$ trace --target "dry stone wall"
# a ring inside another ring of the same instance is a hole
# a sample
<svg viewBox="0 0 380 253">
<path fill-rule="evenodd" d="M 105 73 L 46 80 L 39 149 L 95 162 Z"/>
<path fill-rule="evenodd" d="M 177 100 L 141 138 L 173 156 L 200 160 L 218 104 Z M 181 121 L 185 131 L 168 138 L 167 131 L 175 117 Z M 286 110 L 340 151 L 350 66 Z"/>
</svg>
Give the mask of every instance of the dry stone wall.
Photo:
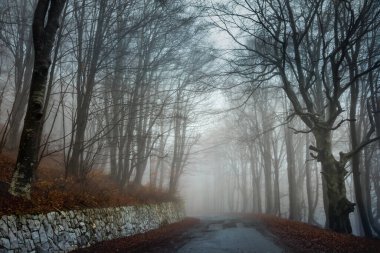
<svg viewBox="0 0 380 253">
<path fill-rule="evenodd" d="M 185 216 L 182 204 L 169 202 L 158 204 L 96 209 L 92 209 L 50 212 L 46 214 L 32 215 L 14 215 L 2 216 L 0 222 L 0 253 L 36 252 L 67 252 L 75 249 L 89 246 L 97 242 L 128 236 L 158 228 L 164 225 L 179 221 Z"/>
</svg>

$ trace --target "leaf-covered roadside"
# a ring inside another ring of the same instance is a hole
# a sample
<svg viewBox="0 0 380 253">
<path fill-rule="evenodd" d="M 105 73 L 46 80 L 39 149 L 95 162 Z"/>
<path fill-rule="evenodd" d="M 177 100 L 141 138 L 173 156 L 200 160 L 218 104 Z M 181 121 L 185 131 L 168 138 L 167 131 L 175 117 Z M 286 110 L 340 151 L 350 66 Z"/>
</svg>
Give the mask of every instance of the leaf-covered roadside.
<svg viewBox="0 0 380 253">
<path fill-rule="evenodd" d="M 269 230 L 271 232 L 285 244 L 296 252 L 314 253 L 315 252 L 344 253 L 373 253 L 380 252 L 380 239 L 371 239 L 345 234 L 341 234 L 325 229 L 320 228 L 303 223 L 302 222 L 292 221 L 268 215 L 255 215 L 255 217 L 264 223 Z"/>
<path fill-rule="evenodd" d="M 116 239 L 108 241 L 101 242 L 90 247 L 73 251 L 73 253 L 93 253 L 100 252 L 98 253 L 109 252 L 133 252 L 137 253 L 141 252 L 161 252 L 154 249 L 160 249 L 167 248 L 171 245 L 178 245 L 178 241 L 181 240 L 180 236 L 183 232 L 196 225 L 200 223 L 199 219 L 191 218 L 187 218 L 183 220 L 183 221 L 167 225 L 158 229 L 152 230 L 145 233 L 135 235 L 128 237 Z"/>
</svg>

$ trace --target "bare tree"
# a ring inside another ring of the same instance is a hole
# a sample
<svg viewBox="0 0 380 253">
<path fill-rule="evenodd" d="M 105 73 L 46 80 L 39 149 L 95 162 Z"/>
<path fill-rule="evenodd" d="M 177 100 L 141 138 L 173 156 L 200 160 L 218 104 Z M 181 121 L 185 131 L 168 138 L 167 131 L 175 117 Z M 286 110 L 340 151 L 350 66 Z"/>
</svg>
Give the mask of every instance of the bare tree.
<svg viewBox="0 0 380 253">
<path fill-rule="evenodd" d="M 294 114 L 299 116 L 309 130 L 298 130 L 297 132 L 312 132 L 316 141 L 316 145 L 310 145 L 314 158 L 321 162 L 322 168 L 322 173 L 327 191 L 326 202 L 328 227 L 338 232 L 350 233 L 352 229 L 348 215 L 354 210 L 354 204 L 347 199 L 346 194 L 345 178 L 348 173 L 345 166 L 358 149 L 347 152 L 340 152 L 340 156 L 337 160 L 333 154 L 332 138 L 333 132 L 345 122 L 350 120 L 342 116 L 343 109 L 342 100 L 352 84 L 359 78 L 367 75 L 377 69 L 380 65 L 376 62 L 352 76 L 348 72 L 348 52 L 364 39 L 364 35 L 379 25 L 378 17 L 379 9 L 374 0 L 354 4 L 338 1 L 318 1 L 312 2 L 299 0 L 282 2 L 278 1 L 243 1 L 235 0 L 225 6 L 215 6 L 215 15 L 219 18 L 216 24 L 223 30 L 230 34 L 239 47 L 247 52 L 246 58 L 256 57 L 242 65 L 242 61 L 235 61 L 235 66 L 241 69 L 240 73 L 250 73 L 244 76 L 261 85 L 268 79 L 277 78 L 281 80 L 283 89 L 293 106 Z M 246 37 L 237 35 L 235 27 L 245 35 L 249 36 L 254 42 L 247 43 Z M 357 146 L 362 147 L 370 141 L 366 141 Z"/>
<path fill-rule="evenodd" d="M 44 104 L 48 72 L 51 63 L 50 56 L 54 43 L 57 30 L 59 26 L 59 22 L 60 16 L 66 1 L 62 0 L 51 1 L 45 0 L 39 0 L 35 12 L 33 22 L 33 40 L 35 55 L 33 73 L 32 79 L 30 87 L 29 101 L 25 118 L 16 165 L 9 192 L 14 195 L 30 198 L 31 187 L 31 183 L 38 157 L 39 149 L 39 141 L 37 138 L 37 134 L 41 126 L 42 114 Z"/>
<path fill-rule="evenodd" d="M 22 126 L 20 123 L 24 118 L 27 105 L 24 101 L 28 98 L 33 68 L 33 48 L 32 39 L 31 18 L 33 10 L 34 10 L 36 1 L 29 1 L 25 2 L 21 1 L 4 1 L 4 11 L 3 19 L 5 23 L 0 33 L 0 39 L 7 50 L 13 58 L 13 67 L 9 70 L 14 72 L 12 76 L 14 82 L 11 86 L 13 90 L 13 94 L 12 95 L 14 99 L 11 107 L 9 111 L 7 122 L 2 130 L 1 150 L 6 143 L 7 149 L 16 150 L 20 139 L 20 130 Z"/>
<path fill-rule="evenodd" d="M 312 165 L 310 165 L 314 162 L 312 161 L 309 152 L 307 152 L 310 145 L 310 138 L 309 134 L 306 134 L 306 157 L 305 161 L 306 181 L 307 200 L 308 208 L 308 215 L 307 222 L 311 224 L 316 224 L 315 217 L 314 219 L 315 214 L 315 210 L 317 206 L 318 202 L 319 192 L 318 170 L 316 169 L 315 168 L 316 176 L 315 178 L 316 180 L 314 188 L 312 185 Z M 313 196 L 313 192 L 314 190 L 315 194 Z"/>
</svg>

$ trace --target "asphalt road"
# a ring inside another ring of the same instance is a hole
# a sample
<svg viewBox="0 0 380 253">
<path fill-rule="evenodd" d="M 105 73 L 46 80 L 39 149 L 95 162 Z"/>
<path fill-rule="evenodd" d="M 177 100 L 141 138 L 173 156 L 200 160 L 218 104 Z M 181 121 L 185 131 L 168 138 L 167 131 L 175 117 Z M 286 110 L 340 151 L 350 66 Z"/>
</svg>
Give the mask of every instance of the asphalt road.
<svg viewBox="0 0 380 253">
<path fill-rule="evenodd" d="M 180 238 L 173 239 L 170 244 L 157 248 L 151 249 L 145 252 L 151 252 L 170 253 L 174 252 L 181 253 L 265 253 L 270 253 L 289 252 L 273 242 L 277 239 L 272 236 L 258 223 L 254 221 L 236 217 L 214 217 L 212 218 L 202 218 L 200 225 L 197 226 L 182 234 Z"/>
</svg>

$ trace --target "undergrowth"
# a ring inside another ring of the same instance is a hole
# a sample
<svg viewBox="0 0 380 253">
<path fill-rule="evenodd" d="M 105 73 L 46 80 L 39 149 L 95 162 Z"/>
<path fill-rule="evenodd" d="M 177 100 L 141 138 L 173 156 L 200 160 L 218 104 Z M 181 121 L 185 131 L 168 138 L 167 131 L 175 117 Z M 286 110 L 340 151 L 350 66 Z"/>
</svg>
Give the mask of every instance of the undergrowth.
<svg viewBox="0 0 380 253">
<path fill-rule="evenodd" d="M 28 200 L 10 195 L 8 191 L 15 165 L 15 156 L 11 154 L 0 154 L 0 215 L 8 214 L 45 213 L 50 211 L 67 210 L 90 208 L 110 207 L 128 205 L 134 205 L 150 203 L 157 203 L 176 200 L 165 192 L 154 189 L 148 186 L 143 186 L 132 192 L 125 189 L 121 189 L 116 181 L 101 171 L 94 171 L 88 174 L 86 180 L 76 180 L 72 178 L 65 178 L 63 168 L 53 160 L 48 160 L 41 164 L 36 174 L 36 179 L 32 187 L 31 199 Z"/>
</svg>

